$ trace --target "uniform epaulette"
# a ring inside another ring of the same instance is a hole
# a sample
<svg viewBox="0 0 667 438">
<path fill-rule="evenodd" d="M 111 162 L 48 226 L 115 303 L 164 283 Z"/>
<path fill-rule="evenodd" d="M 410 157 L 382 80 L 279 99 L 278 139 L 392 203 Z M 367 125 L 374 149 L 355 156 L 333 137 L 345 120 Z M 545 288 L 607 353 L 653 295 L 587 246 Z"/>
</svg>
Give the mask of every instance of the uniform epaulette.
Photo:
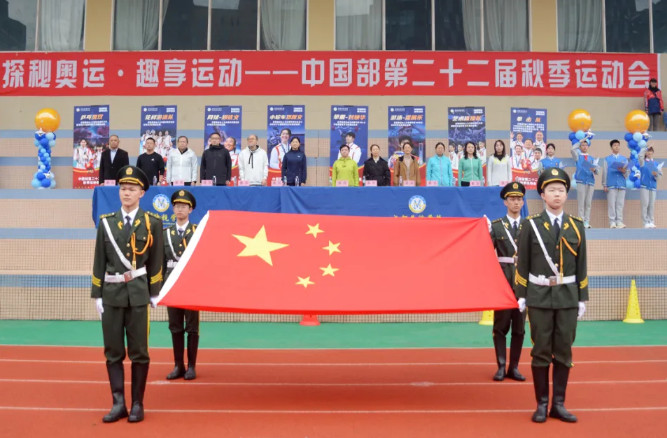
<svg viewBox="0 0 667 438">
<path fill-rule="evenodd" d="M 570 216 L 571 218 L 575 220 L 583 223 L 584 222 L 582 218 L 575 216 Z"/>
<path fill-rule="evenodd" d="M 145 212 L 150 216 L 151 216 L 156 219 L 160 219 L 161 221 L 161 217 L 155 213 L 151 212 Z"/>
<path fill-rule="evenodd" d="M 493 220 L 492 223 L 498 223 L 502 222 L 502 218 L 500 218 Z"/>
<path fill-rule="evenodd" d="M 526 217 L 526 220 L 530 220 L 538 217 L 542 215 L 540 214 L 536 214 Z"/>
<path fill-rule="evenodd" d="M 100 219 L 105 218 L 111 217 L 115 215 L 115 212 L 110 213 L 104 214 L 103 214 L 99 216 Z"/>
</svg>

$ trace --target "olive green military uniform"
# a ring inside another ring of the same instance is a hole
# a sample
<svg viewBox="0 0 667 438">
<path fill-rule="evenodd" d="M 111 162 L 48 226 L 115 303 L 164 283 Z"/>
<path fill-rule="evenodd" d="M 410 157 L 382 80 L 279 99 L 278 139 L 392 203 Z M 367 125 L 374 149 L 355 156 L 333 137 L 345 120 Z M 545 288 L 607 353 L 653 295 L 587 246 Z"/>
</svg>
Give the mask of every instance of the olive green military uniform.
<svg viewBox="0 0 667 438">
<path fill-rule="evenodd" d="M 92 298 L 102 298 L 104 306 L 102 317 L 102 325 L 107 363 L 121 363 L 125 357 L 125 335 L 127 335 L 127 353 L 132 363 L 149 363 L 148 344 L 148 305 L 151 297 L 158 296 L 162 283 L 163 239 L 162 234 L 162 223 L 158 216 L 139 208 L 129 234 L 124 230 L 123 210 L 101 216 L 96 239 L 93 270 Z M 113 238 L 126 259 L 135 265 L 137 269 L 146 267 L 146 274 L 125 282 L 106 282 L 105 276 L 122 274 L 129 270 L 123 263 L 111 243 L 110 238 L 103 223 L 106 219 Z"/>
<path fill-rule="evenodd" d="M 538 423 L 546 422 L 549 399 L 549 368 L 553 364 L 553 383 L 552 404 L 548 416 L 567 422 L 576 422 L 578 417 L 567 411 L 564 405 L 567 385 L 572 364 L 572 346 L 575 339 L 578 313 L 584 314 L 588 293 L 586 237 L 582 219 L 563 213 L 561 217 L 554 212 L 555 220 L 546 211 L 527 218 L 519 235 L 517 268 L 515 278 L 515 293 L 520 300 L 525 299 L 531 326 L 531 336 L 533 343 L 531 368 L 537 407 L 531 420 Z M 538 177 L 537 192 L 555 200 L 563 185 L 569 192 L 570 178 L 561 168 L 548 168 Z M 549 188 L 550 183 L 556 185 L 552 193 Z"/>
<path fill-rule="evenodd" d="M 525 335 L 525 313 L 517 308 L 513 309 L 499 310 L 494 311 L 493 337 L 499 374 L 493 380 L 502 380 L 505 374 L 506 356 L 506 338 L 511 326 L 510 358 L 508 376 L 517 380 L 526 380 L 517 372 Z M 517 240 L 520 228 L 523 223 L 522 219 L 515 230 L 506 216 L 492 221 L 491 232 L 491 237 L 503 272 L 509 284 L 513 287 L 516 268 L 514 263 L 516 254 Z"/>
<path fill-rule="evenodd" d="M 517 271 L 515 281 L 515 294 L 526 299 L 531 327 L 531 337 L 534 344 L 532 352 L 532 366 L 549 366 L 553 359 L 569 367 L 572 365 L 572 346 L 575 336 L 577 322 L 578 302 L 588 300 L 588 285 L 586 251 L 586 239 L 582 220 L 564 213 L 559 235 L 556 235 L 546 211 L 541 214 L 529 217 L 523 225 L 519 238 L 518 249 Z M 531 276 L 546 279 L 555 275 L 545 257 L 533 228 L 528 222 L 532 220 L 541 236 L 548 254 L 564 279 L 574 279 L 568 284 L 541 285 L 531 281 Z"/>
<path fill-rule="evenodd" d="M 162 283 L 163 245 L 162 222 L 158 216 L 138 208 L 131 223 L 131 216 L 121 209 L 115 213 L 102 215 L 99 221 L 94 254 L 91 297 L 99 303 L 98 309 L 102 322 L 104 348 L 113 404 L 111 411 L 102 419 L 106 424 L 127 417 L 129 422 L 141 422 L 144 418 L 143 401 L 150 360 L 148 351 L 149 317 L 148 306 L 152 297 L 158 297 Z M 122 192 L 124 185 L 136 185 L 145 191 L 150 186 L 147 177 L 139 168 L 125 165 L 118 173 L 118 179 Z M 132 403 L 129 415 L 125 404 L 124 377 L 125 339 L 127 339 L 127 353 L 131 361 L 131 381 Z"/>
</svg>

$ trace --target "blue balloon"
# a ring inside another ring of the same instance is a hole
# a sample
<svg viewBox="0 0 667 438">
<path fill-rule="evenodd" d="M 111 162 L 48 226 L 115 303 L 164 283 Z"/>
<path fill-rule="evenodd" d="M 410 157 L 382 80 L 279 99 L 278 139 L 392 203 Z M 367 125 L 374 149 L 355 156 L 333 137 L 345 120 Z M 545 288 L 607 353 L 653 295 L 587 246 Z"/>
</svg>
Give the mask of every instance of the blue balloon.
<svg viewBox="0 0 667 438">
<path fill-rule="evenodd" d="M 628 142 L 628 145 L 631 150 L 632 149 L 636 148 L 638 145 L 637 141 L 636 141 L 633 139 Z"/>
<path fill-rule="evenodd" d="M 49 140 L 48 144 L 50 148 L 51 147 L 54 147 L 56 143 L 55 140 Z"/>
<path fill-rule="evenodd" d="M 39 141 L 40 140 L 35 139 L 34 141 L 34 145 L 37 147 L 41 147 L 41 145 Z"/>
<path fill-rule="evenodd" d="M 626 133 L 624 138 L 626 142 L 628 142 L 633 139 L 633 134 L 628 132 L 629 133 Z"/>
<path fill-rule="evenodd" d="M 51 185 L 51 181 L 49 179 L 45 178 L 46 179 L 41 180 L 41 186 L 45 188 L 49 188 Z"/>
<path fill-rule="evenodd" d="M 44 137 L 40 139 L 40 144 L 44 147 L 48 146 L 49 144 L 49 140 Z"/>
<path fill-rule="evenodd" d="M 633 134 L 633 139 L 637 142 L 638 142 L 643 139 L 643 136 L 641 132 L 638 131 Z"/>
<path fill-rule="evenodd" d="M 569 135 L 569 140 L 573 141 L 574 140 L 576 139 L 576 135 L 575 132 L 571 132 Z"/>
<path fill-rule="evenodd" d="M 46 178 L 46 175 L 44 173 L 40 172 L 38 172 L 35 177 L 37 179 L 41 181 L 42 180 Z"/>
<path fill-rule="evenodd" d="M 643 139 L 638 142 L 638 146 L 639 148 L 643 148 L 647 146 L 647 142 Z"/>
<path fill-rule="evenodd" d="M 578 141 L 576 138 L 572 140 L 572 144 L 573 146 L 579 143 L 579 139 Z"/>
<path fill-rule="evenodd" d="M 585 134 L 582 130 L 578 130 L 575 135 L 576 139 L 581 140 L 585 138 Z"/>
<path fill-rule="evenodd" d="M 45 172 L 50 172 L 51 168 L 51 165 L 50 164 L 46 164 L 45 167 Z"/>
<path fill-rule="evenodd" d="M 636 150 L 632 150 L 631 153 L 632 158 L 638 157 L 637 156 L 638 154 Z"/>
<path fill-rule="evenodd" d="M 626 188 L 629 189 L 634 189 L 634 183 L 631 179 L 627 179 L 629 180 L 626 180 Z"/>
<path fill-rule="evenodd" d="M 635 189 L 639 189 L 641 187 L 641 183 L 639 178 L 637 178 L 634 182 L 634 187 Z"/>
<path fill-rule="evenodd" d="M 41 187 L 41 181 L 36 179 L 33 179 L 31 183 L 31 184 L 33 188 L 37 188 Z"/>
<path fill-rule="evenodd" d="M 54 140 L 55 138 L 55 137 L 54 133 L 50 132 L 49 132 L 45 134 L 45 137 L 49 140 Z"/>
</svg>

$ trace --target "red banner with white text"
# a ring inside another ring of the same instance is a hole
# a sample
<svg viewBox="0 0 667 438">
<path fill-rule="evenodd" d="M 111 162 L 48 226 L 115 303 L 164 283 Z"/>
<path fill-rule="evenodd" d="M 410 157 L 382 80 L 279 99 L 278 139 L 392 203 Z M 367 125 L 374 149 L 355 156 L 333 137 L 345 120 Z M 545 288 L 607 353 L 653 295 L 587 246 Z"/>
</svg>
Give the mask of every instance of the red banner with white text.
<svg viewBox="0 0 667 438">
<path fill-rule="evenodd" d="M 202 220 L 185 252 L 161 292 L 159 304 L 190 309 L 255 313 L 340 314 L 459 312 L 516 308 L 516 298 L 499 265 L 489 235 L 486 220 L 481 218 L 392 218 L 263 213 L 232 211 L 209 211 Z M 409 230 L 407 239 L 401 239 L 401 230 Z M 396 239 L 377 239 L 394 234 Z"/>
<path fill-rule="evenodd" d="M 340 52 L 332 51 L 154 51 L 150 52 L 0 52 L 0 95 L 26 96 L 167 95 L 443 95 L 554 96 L 640 96 L 650 77 L 657 77 L 659 57 L 655 54 L 506 52 L 378 51 Z"/>
</svg>

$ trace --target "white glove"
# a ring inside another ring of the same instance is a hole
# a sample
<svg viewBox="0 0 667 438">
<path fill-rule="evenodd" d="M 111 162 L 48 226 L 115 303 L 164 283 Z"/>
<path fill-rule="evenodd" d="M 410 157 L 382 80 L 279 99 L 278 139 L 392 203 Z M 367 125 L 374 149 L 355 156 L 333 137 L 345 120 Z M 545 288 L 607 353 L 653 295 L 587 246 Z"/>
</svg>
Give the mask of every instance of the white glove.
<svg viewBox="0 0 667 438">
<path fill-rule="evenodd" d="M 525 311 L 526 307 L 526 299 L 524 298 L 520 298 L 517 300 L 520 312 L 521 312 Z"/>
<path fill-rule="evenodd" d="M 150 304 L 151 308 L 156 308 L 158 303 L 158 296 L 154 296 L 156 297 L 150 297 Z"/>
<path fill-rule="evenodd" d="M 578 319 L 581 319 L 585 313 L 586 311 L 586 307 L 585 302 L 579 302 L 578 305 Z"/>
<path fill-rule="evenodd" d="M 97 298 L 96 297 L 95 302 L 96 309 L 101 319 L 103 313 L 104 313 L 103 301 L 102 298 Z"/>
<path fill-rule="evenodd" d="M 488 227 L 488 231 L 491 232 L 492 226 L 492 224 L 488 217 L 485 215 L 482 216 L 486 219 Z"/>
</svg>

